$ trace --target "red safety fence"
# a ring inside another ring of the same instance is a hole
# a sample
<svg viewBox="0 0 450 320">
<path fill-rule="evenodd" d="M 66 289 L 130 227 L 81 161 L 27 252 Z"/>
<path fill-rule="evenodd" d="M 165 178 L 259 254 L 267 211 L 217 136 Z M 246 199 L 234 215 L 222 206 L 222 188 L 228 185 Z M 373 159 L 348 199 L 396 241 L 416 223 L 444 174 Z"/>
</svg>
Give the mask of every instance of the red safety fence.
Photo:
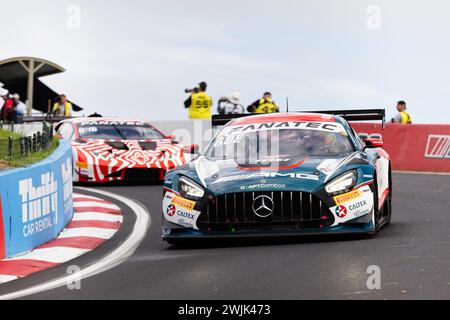
<svg viewBox="0 0 450 320">
<path fill-rule="evenodd" d="M 352 125 L 357 133 L 360 134 L 375 137 L 381 134 L 384 144 L 384 149 L 391 155 L 393 170 L 402 171 L 433 172 L 441 172 L 450 173 L 450 125 L 410 125 L 388 124 L 383 132 L 381 124 L 365 123 L 353 123 Z"/>
</svg>

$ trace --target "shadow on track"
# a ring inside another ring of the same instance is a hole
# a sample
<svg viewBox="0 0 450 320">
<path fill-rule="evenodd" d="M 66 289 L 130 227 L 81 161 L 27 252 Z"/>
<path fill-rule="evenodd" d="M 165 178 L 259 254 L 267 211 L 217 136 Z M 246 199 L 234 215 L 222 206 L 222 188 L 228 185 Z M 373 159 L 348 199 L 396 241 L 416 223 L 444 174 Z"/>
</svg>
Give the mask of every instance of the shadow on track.
<svg viewBox="0 0 450 320">
<path fill-rule="evenodd" d="M 182 250 L 213 249 L 216 248 L 250 247 L 267 246 L 296 245 L 301 244 L 308 244 L 321 243 L 361 241 L 376 240 L 376 238 L 389 236 L 393 232 L 398 234 L 399 224 L 390 224 L 390 225 L 383 227 L 378 234 L 374 236 L 367 234 L 350 234 L 318 235 L 280 236 L 236 238 L 200 239 L 185 239 L 180 243 L 173 245 L 168 244 L 167 250 L 173 251 Z"/>
<path fill-rule="evenodd" d="M 231 239 L 227 238 L 221 239 L 186 239 L 175 245 L 168 244 L 167 250 L 173 251 L 184 250 L 212 249 L 217 248 L 249 247 L 268 246 L 276 246 L 300 244 L 309 244 L 318 243 L 335 242 L 362 241 L 375 239 L 371 236 L 362 234 L 356 234 L 352 235 L 330 235 L 332 236 L 322 235 L 318 236 L 314 235 L 309 236 L 305 235 L 299 236 L 283 236 L 260 238 L 241 238 Z"/>
<path fill-rule="evenodd" d="M 145 181 L 115 181 L 103 183 L 88 183 L 90 182 L 82 183 L 78 182 L 73 184 L 76 187 L 86 187 L 90 188 L 103 187 L 114 187 L 135 186 L 162 186 L 164 182 L 158 181 L 147 181 L 143 180 Z"/>
</svg>

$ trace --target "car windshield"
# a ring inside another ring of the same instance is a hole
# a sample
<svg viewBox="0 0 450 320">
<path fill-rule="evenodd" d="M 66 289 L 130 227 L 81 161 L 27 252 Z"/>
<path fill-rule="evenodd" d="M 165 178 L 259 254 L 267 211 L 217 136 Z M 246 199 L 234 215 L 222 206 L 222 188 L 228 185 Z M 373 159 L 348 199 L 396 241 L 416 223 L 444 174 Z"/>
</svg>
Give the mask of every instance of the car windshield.
<svg viewBox="0 0 450 320">
<path fill-rule="evenodd" d="M 249 132 L 240 129 L 236 130 L 232 127 L 224 128 L 210 145 L 206 152 L 206 156 L 211 158 L 228 159 L 233 159 L 242 163 L 257 162 L 263 159 L 284 159 L 288 157 L 294 158 L 316 156 L 337 156 L 350 153 L 354 151 L 354 146 L 344 128 L 340 125 L 334 125 L 337 130 L 322 130 L 318 128 L 295 128 L 260 130 L 254 126 L 251 127 Z"/>
<path fill-rule="evenodd" d="M 164 137 L 161 133 L 149 125 L 141 124 L 115 124 L 111 123 L 109 124 L 92 124 L 84 125 L 80 126 L 78 130 L 80 138 L 87 139 L 112 140 L 154 140 L 163 139 Z"/>
</svg>

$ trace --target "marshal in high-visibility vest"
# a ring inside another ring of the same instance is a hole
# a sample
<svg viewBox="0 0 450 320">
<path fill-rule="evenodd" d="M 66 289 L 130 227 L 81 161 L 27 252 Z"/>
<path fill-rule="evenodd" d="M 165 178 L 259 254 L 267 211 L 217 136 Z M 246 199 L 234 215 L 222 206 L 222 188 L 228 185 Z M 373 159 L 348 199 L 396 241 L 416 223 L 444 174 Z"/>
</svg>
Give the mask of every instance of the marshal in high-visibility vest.
<svg viewBox="0 0 450 320">
<path fill-rule="evenodd" d="M 397 115 L 393 121 L 396 123 L 405 124 L 412 124 L 412 118 L 408 111 L 407 110 L 406 102 L 402 101 L 399 101 L 397 105 L 397 109 L 399 113 Z"/>
<path fill-rule="evenodd" d="M 66 117 L 71 117 L 72 115 L 73 108 L 72 104 L 68 101 L 66 95 L 62 94 L 58 97 L 58 100 L 53 106 L 52 112 L 54 115 Z"/>
<path fill-rule="evenodd" d="M 270 99 L 261 99 L 258 106 L 255 111 L 255 113 L 260 114 L 270 113 L 274 113 L 279 112 L 279 109 L 275 102 Z"/>
<path fill-rule="evenodd" d="M 279 108 L 277 104 L 272 100 L 272 96 L 270 92 L 266 92 L 263 97 L 262 99 L 256 101 L 251 105 L 248 107 L 248 111 L 252 113 L 260 114 L 275 113 L 279 112 Z"/>
<path fill-rule="evenodd" d="M 189 108 L 189 118 L 192 119 L 210 119 L 211 117 L 212 98 L 207 94 L 204 92 L 199 92 L 197 93 L 192 94 L 191 99 L 190 97 L 191 101 Z"/>
<path fill-rule="evenodd" d="M 72 114 L 72 110 L 73 108 L 70 102 L 66 102 L 65 104 L 61 105 L 59 103 L 55 103 L 53 107 L 53 113 L 58 114 L 56 115 L 61 116 L 70 117 Z"/>
<path fill-rule="evenodd" d="M 412 119 L 408 111 L 405 110 L 405 111 L 400 112 L 401 118 L 401 122 L 399 123 L 406 124 L 412 124 Z"/>
</svg>

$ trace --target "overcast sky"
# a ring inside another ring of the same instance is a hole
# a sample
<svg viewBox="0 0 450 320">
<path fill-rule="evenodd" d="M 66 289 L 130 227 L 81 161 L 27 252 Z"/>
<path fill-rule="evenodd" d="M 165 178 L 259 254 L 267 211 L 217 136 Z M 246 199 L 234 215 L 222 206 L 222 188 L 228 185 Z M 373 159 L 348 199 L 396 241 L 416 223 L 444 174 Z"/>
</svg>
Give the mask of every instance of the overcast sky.
<svg viewBox="0 0 450 320">
<path fill-rule="evenodd" d="M 450 123 L 450 18 L 450 0 L 372 0 L 355 0 L 263 1 L 259 0 L 195 1 L 169 1 L 141 0 L 117 1 L 95 0 L 11 1 L 1 0 L 0 30 L 3 40 L 0 44 L 0 59 L 16 56 L 35 56 L 56 62 L 68 70 L 63 74 L 42 78 L 44 82 L 85 108 L 87 113 L 98 112 L 105 115 L 138 117 L 150 120 L 166 120 L 187 119 L 187 112 L 183 109 L 184 89 L 203 81 L 209 82 L 209 91 L 215 101 L 221 96 L 240 90 L 244 105 L 250 104 L 265 91 L 270 90 L 283 109 L 285 97 L 289 95 L 291 109 L 330 107 L 386 107 L 390 118 L 394 116 L 395 101 L 406 99 L 414 121 L 421 123 Z"/>
</svg>

